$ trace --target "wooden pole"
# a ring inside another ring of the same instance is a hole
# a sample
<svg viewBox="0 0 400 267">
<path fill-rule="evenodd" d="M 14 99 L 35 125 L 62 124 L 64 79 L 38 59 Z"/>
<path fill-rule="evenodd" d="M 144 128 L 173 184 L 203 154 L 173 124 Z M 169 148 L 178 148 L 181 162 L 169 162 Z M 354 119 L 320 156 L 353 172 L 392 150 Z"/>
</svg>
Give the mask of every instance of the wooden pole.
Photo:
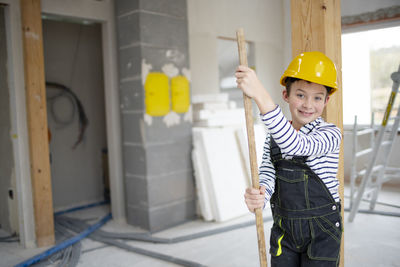
<svg viewBox="0 0 400 267">
<path fill-rule="evenodd" d="M 54 244 L 54 228 L 51 181 L 49 156 L 46 99 L 44 65 L 41 12 L 40 0 L 20 0 L 21 9 L 24 59 L 27 111 L 31 168 L 34 213 L 35 219 L 35 229 L 37 244 L 40 247 Z"/>
<path fill-rule="evenodd" d="M 252 183 L 253 188 L 259 189 L 259 181 L 257 161 L 256 152 L 254 132 L 253 118 L 252 113 L 252 106 L 251 99 L 247 95 L 243 94 L 245 113 L 248 142 L 249 152 Z M 265 267 L 267 266 L 266 251 L 265 241 L 263 220 L 262 213 L 262 208 L 255 209 L 256 224 L 258 243 L 259 254 L 260 266 Z M 248 66 L 246 49 L 246 45 L 244 35 L 244 31 L 241 27 L 236 31 L 239 55 L 239 59 L 240 65 Z"/>
<path fill-rule="evenodd" d="M 321 51 L 334 61 L 337 69 L 339 90 L 334 93 L 330 98 L 329 102 L 325 109 L 323 116 L 326 121 L 334 124 L 340 128 L 343 134 L 343 115 L 342 94 L 341 83 L 342 85 L 341 62 L 341 25 L 340 0 L 291 0 L 291 16 L 292 38 L 292 53 L 293 57 L 303 52 L 314 51 Z M 338 177 L 340 185 L 339 191 L 342 205 L 342 219 L 344 215 L 343 206 L 344 200 L 343 196 L 344 188 L 343 141 L 342 140 L 339 160 Z M 344 235 L 342 235 L 340 266 L 344 266 Z"/>
</svg>

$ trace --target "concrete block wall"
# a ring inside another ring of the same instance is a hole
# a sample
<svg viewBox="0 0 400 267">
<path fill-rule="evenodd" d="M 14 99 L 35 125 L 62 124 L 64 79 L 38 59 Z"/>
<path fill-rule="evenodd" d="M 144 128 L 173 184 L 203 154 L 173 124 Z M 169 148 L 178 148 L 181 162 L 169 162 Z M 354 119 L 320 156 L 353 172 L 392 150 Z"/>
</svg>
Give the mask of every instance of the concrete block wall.
<svg viewBox="0 0 400 267">
<path fill-rule="evenodd" d="M 192 125 L 185 114 L 170 114 L 160 117 L 152 117 L 146 114 L 144 87 L 147 71 L 154 72 L 165 72 L 165 66 L 174 67 L 182 76 L 185 69 L 189 70 L 188 34 L 187 23 L 187 7 L 186 0 L 170 0 L 166 1 L 152 0 L 116 0 L 117 35 L 119 66 L 119 83 L 121 107 L 124 175 L 126 198 L 127 219 L 128 223 L 152 231 L 158 231 L 183 222 L 195 217 L 195 195 L 193 171 L 191 160 L 192 140 Z M 171 124 L 167 122 L 170 115 L 175 116 L 175 122 Z"/>
</svg>

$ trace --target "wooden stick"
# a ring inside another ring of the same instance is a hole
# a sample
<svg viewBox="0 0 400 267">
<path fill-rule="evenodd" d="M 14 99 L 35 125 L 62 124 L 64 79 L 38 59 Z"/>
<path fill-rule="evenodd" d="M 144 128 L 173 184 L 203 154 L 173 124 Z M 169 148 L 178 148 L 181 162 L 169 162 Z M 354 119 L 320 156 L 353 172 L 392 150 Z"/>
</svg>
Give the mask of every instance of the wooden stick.
<svg viewBox="0 0 400 267">
<path fill-rule="evenodd" d="M 247 95 L 243 94 L 245 113 L 248 142 L 252 185 L 253 188 L 259 189 L 259 181 L 257 161 L 256 152 L 254 132 L 253 118 L 252 113 L 252 106 L 251 99 Z M 262 213 L 262 209 L 258 207 L 255 211 L 259 254 L 260 266 L 265 267 L 267 266 L 266 251 L 265 241 L 263 220 Z M 240 65 L 248 66 L 246 49 L 246 45 L 244 35 L 244 30 L 240 28 L 236 31 L 237 39 Z"/>
</svg>

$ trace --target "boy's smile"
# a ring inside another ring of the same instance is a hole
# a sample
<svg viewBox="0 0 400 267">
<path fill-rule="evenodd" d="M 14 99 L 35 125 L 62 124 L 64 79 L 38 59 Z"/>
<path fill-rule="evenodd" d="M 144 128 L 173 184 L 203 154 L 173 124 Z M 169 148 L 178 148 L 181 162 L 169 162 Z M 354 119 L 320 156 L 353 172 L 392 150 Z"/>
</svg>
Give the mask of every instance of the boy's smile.
<svg viewBox="0 0 400 267">
<path fill-rule="evenodd" d="M 295 129 L 299 130 L 303 126 L 311 122 L 320 117 L 322 113 L 324 108 L 328 102 L 329 98 L 325 86 L 318 84 L 309 82 L 302 80 L 298 80 L 293 83 L 290 88 L 290 94 L 288 95 L 286 90 L 283 91 L 283 98 L 289 105 L 290 110 L 292 118 L 292 124 Z"/>
</svg>

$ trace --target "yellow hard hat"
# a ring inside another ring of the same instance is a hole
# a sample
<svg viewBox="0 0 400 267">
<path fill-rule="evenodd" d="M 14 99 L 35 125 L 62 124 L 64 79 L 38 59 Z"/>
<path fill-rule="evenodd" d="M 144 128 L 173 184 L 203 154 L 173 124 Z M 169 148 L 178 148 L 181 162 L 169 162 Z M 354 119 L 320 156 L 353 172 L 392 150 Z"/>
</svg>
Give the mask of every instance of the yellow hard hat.
<svg viewBox="0 0 400 267">
<path fill-rule="evenodd" d="M 280 84 L 284 86 L 286 85 L 286 78 L 291 77 L 300 79 L 319 84 L 326 86 L 333 88 L 332 89 L 329 94 L 333 94 L 338 88 L 337 83 L 337 73 L 335 65 L 332 60 L 322 53 L 317 51 L 311 52 L 304 52 L 299 55 L 291 62 L 286 70 L 282 76 L 280 80 Z"/>
</svg>

